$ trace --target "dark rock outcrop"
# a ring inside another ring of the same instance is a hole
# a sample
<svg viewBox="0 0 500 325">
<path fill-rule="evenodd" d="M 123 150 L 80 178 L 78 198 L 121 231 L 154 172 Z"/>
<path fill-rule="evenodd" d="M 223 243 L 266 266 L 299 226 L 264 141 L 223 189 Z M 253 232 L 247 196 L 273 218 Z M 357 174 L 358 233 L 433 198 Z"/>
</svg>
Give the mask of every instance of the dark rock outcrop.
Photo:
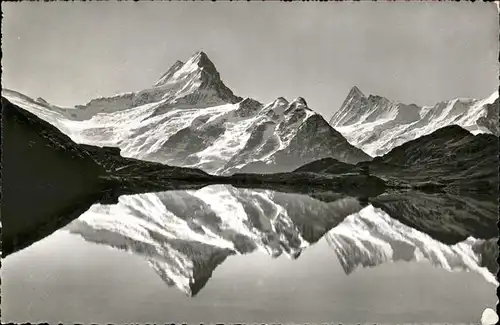
<svg viewBox="0 0 500 325">
<path fill-rule="evenodd" d="M 498 152 L 499 138 L 491 134 L 484 134 L 474 135 L 457 125 L 452 125 L 440 129 L 430 134 L 408 142 L 393 149 L 388 153 L 369 162 L 361 162 L 355 165 L 346 164 L 330 158 L 316 161 L 300 167 L 296 171 L 305 172 L 343 174 L 348 173 L 361 173 L 362 168 L 369 168 L 369 173 L 387 181 L 387 185 L 406 188 L 417 188 L 423 190 L 441 190 L 445 188 L 451 191 L 455 190 L 485 192 L 494 194 L 498 192 Z"/>
<path fill-rule="evenodd" d="M 96 162 L 91 156 L 53 126 L 25 111 L 16 107 L 2 97 L 2 251 L 4 255 L 30 244 L 37 237 L 36 233 L 43 232 L 49 222 L 52 229 L 57 224 L 64 225 L 66 216 L 72 214 L 76 217 L 97 201 L 105 199 L 105 187 L 101 178 L 106 175 L 106 170 Z"/>
</svg>

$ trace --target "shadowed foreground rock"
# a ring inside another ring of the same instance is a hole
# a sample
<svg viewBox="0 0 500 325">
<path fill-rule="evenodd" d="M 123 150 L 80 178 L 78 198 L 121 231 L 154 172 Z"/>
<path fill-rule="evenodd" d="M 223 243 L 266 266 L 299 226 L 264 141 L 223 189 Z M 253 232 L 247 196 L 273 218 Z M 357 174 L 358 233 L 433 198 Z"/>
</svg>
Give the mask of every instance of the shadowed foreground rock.
<svg viewBox="0 0 500 325">
<path fill-rule="evenodd" d="M 385 155 L 375 158 L 369 162 L 362 162 L 355 165 L 346 164 L 332 158 L 327 158 L 310 163 L 295 170 L 297 172 L 306 172 L 322 174 L 333 174 L 360 173 L 364 167 L 370 174 L 385 180 L 388 187 L 396 188 L 419 189 L 425 191 L 443 191 L 454 193 L 462 191 L 494 194 L 498 194 L 498 159 L 499 137 L 491 134 L 482 134 L 474 135 L 457 125 L 452 125 L 440 129 L 430 134 L 405 143 L 393 149 Z"/>
<path fill-rule="evenodd" d="M 104 199 L 105 193 L 103 183 L 99 177 L 106 174 L 104 168 L 97 164 L 91 157 L 74 145 L 69 139 L 47 123 L 32 119 L 2 99 L 2 245 L 2 251 L 4 255 L 28 245 L 39 237 L 36 233 L 45 231 L 46 227 L 53 228 L 57 225 L 61 226 L 65 224 L 64 217 L 70 215 L 76 217 L 87 209 L 93 203 Z"/>
</svg>

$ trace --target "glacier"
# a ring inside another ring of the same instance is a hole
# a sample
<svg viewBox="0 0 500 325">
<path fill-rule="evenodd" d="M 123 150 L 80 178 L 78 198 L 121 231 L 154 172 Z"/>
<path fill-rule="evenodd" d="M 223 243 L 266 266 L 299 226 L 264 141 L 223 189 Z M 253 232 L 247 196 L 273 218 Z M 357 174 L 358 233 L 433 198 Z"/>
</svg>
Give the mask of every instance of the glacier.
<svg viewBox="0 0 500 325">
<path fill-rule="evenodd" d="M 329 123 L 336 129 L 352 144 L 372 156 L 380 156 L 386 154 L 392 149 L 404 143 L 431 133 L 443 127 L 451 125 L 459 125 L 474 134 L 485 133 L 492 133 L 499 137 L 498 124 L 498 109 L 499 105 L 498 90 L 486 99 L 476 99 L 458 98 L 447 101 L 440 102 L 433 106 L 418 106 L 414 104 L 408 105 L 379 96 L 373 95 L 366 96 L 355 85 L 351 90 L 340 108 L 331 118 Z"/>
<path fill-rule="evenodd" d="M 2 89 L 2 95 L 13 103 L 33 113 L 52 124 L 77 143 L 100 146 L 119 147 L 123 156 L 178 166 L 199 168 L 208 173 L 226 175 L 238 172 L 263 172 L 290 171 L 313 160 L 329 157 L 345 162 L 354 163 L 372 159 L 369 155 L 351 145 L 346 139 L 308 106 L 304 98 L 298 97 L 290 102 L 281 97 L 270 103 L 264 104 L 250 98 L 238 97 L 224 84 L 215 66 L 205 53 L 197 52 L 185 63 L 178 61 L 152 86 L 141 91 L 94 99 L 84 105 L 78 105 L 73 108 L 61 108 L 7 89 Z"/>
</svg>

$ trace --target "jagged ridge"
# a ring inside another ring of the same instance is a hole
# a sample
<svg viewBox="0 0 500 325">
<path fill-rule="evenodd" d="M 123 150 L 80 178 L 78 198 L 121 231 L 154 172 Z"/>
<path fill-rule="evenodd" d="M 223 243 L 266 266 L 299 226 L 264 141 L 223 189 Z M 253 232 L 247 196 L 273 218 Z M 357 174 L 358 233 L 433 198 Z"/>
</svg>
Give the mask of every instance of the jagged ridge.
<svg viewBox="0 0 500 325">
<path fill-rule="evenodd" d="M 372 159 L 367 154 L 351 145 L 320 116 L 309 108 L 304 98 L 299 97 L 290 102 L 281 97 L 266 106 L 252 99 L 236 97 L 222 82 L 215 66 L 203 52 L 198 52 L 185 63 L 178 61 L 168 70 L 152 88 L 141 92 L 94 100 L 84 107 L 56 114 L 46 106 L 29 100 L 23 95 L 10 92 L 4 94 L 19 105 L 52 123 L 78 143 L 101 146 L 120 147 L 123 156 L 178 166 L 199 168 L 210 173 L 227 175 L 237 172 L 259 172 L 264 173 L 290 171 L 308 162 L 325 157 L 332 157 L 344 162 L 353 163 Z"/>
<path fill-rule="evenodd" d="M 349 142 L 373 156 L 383 155 L 395 147 L 409 141 L 425 135 L 445 126 L 456 124 L 475 134 L 480 133 L 492 133 L 499 137 L 498 114 L 498 92 L 483 100 L 469 99 L 455 99 L 438 103 L 432 107 L 428 106 L 420 107 L 414 104 L 408 105 L 387 99 L 380 96 L 370 95 L 366 97 L 357 87 L 353 87 L 340 109 L 332 117 L 329 123 L 339 131 Z"/>
</svg>

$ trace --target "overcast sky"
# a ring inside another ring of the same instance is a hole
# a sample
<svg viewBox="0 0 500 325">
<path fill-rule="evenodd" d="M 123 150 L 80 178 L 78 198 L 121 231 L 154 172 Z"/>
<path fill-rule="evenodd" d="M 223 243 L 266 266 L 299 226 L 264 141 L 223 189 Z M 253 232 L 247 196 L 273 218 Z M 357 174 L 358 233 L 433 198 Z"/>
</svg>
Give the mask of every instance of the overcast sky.
<svg viewBox="0 0 500 325">
<path fill-rule="evenodd" d="M 368 3 L 192 2 L 94 2 L 3 3 L 2 43 L 2 86 L 35 97 L 42 97 L 55 105 L 68 106 L 85 103 L 95 97 L 149 88 L 176 60 L 186 61 L 197 50 L 204 50 L 215 64 L 227 86 L 238 95 L 268 103 L 281 95 L 289 100 L 302 95 L 311 107 L 328 118 L 339 108 L 351 87 L 356 84 L 365 94 L 376 94 L 407 103 L 427 105 L 456 97 L 486 98 L 498 88 L 498 13 L 494 4 L 480 2 L 410 3 L 372 2 Z"/>
</svg>

